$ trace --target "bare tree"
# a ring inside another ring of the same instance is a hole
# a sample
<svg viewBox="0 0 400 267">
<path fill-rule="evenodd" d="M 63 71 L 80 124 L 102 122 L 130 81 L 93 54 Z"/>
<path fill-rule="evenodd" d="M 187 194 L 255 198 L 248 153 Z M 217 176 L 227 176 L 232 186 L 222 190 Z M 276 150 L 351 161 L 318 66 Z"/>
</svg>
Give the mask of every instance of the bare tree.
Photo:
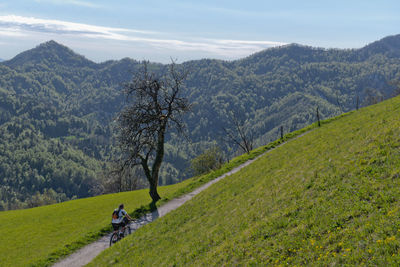
<svg viewBox="0 0 400 267">
<path fill-rule="evenodd" d="M 366 95 L 364 100 L 365 106 L 373 105 L 378 103 L 383 100 L 381 95 L 378 90 L 371 88 L 370 89 L 369 87 L 364 90 L 365 94 Z"/>
<path fill-rule="evenodd" d="M 392 80 L 388 82 L 389 85 L 393 87 L 393 89 L 392 96 L 394 97 L 400 95 L 400 80 Z"/>
<path fill-rule="evenodd" d="M 119 130 L 119 145 L 122 151 L 122 155 L 123 166 L 132 166 L 141 165 L 149 183 L 151 199 L 155 202 L 161 198 L 157 191 L 160 168 L 163 160 L 164 152 L 165 135 L 168 130 L 177 129 L 181 134 L 184 128 L 184 124 L 182 118 L 183 114 L 189 111 L 191 107 L 187 99 L 181 96 L 183 82 L 188 73 L 183 70 L 177 70 L 177 65 L 173 62 L 159 75 L 148 71 L 148 63 L 144 62 L 143 67 L 134 77 L 132 81 L 125 86 L 125 92 L 128 104 L 126 108 L 121 111 L 117 119 Z"/>
<path fill-rule="evenodd" d="M 230 120 L 231 118 L 232 124 L 233 124 L 231 128 L 225 128 L 224 126 L 223 130 L 225 135 L 225 140 L 233 144 L 237 145 L 245 152 L 249 154 L 253 147 L 254 135 L 251 133 L 246 132 L 245 122 L 244 121 L 240 121 L 234 114 L 232 114 Z"/>
<path fill-rule="evenodd" d="M 344 111 L 342 104 L 341 104 L 339 99 L 339 95 L 337 92 L 336 97 L 336 101 L 341 113 L 343 113 L 343 109 Z"/>
<path fill-rule="evenodd" d="M 102 174 L 103 176 L 103 185 L 102 183 L 104 193 L 111 193 L 129 191 L 145 188 L 147 184 L 141 174 L 142 174 L 138 168 L 141 168 L 138 166 L 123 166 L 118 162 L 112 162 Z"/>
<path fill-rule="evenodd" d="M 356 110 L 360 109 L 359 108 L 359 103 L 360 101 L 358 93 L 357 92 L 356 99 Z"/>
</svg>

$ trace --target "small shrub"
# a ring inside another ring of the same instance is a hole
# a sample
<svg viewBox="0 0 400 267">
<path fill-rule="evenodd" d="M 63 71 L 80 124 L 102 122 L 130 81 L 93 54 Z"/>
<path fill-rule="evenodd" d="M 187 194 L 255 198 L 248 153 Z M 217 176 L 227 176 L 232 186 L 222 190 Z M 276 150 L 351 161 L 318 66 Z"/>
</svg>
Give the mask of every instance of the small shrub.
<svg viewBox="0 0 400 267">
<path fill-rule="evenodd" d="M 191 169 L 193 172 L 195 176 L 200 175 L 206 173 L 210 172 L 209 171 L 218 169 L 222 166 L 223 160 L 223 155 L 219 147 L 213 147 L 209 149 L 208 149 L 198 156 L 191 161 Z"/>
</svg>

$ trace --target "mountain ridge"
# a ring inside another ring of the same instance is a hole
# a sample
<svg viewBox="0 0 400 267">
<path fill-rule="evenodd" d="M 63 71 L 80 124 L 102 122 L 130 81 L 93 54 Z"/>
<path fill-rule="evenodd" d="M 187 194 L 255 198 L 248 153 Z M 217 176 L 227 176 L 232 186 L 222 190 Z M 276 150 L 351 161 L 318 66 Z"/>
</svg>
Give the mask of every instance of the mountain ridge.
<svg viewBox="0 0 400 267">
<path fill-rule="evenodd" d="M 397 35 L 393 35 L 385 37 L 380 40 L 379 40 L 367 45 L 360 49 L 360 53 L 363 54 L 371 56 L 372 52 L 384 54 L 392 58 L 399 58 L 400 56 L 400 34 Z"/>
<path fill-rule="evenodd" d="M 272 52 L 279 50 L 282 51 L 282 54 L 290 52 L 292 56 L 299 52 L 304 53 L 317 52 L 321 53 L 334 51 L 338 53 L 351 51 L 357 54 L 370 55 L 372 49 L 379 53 L 386 53 L 392 57 L 400 57 L 400 34 L 385 37 L 379 40 L 375 41 L 360 48 L 330 48 L 316 47 L 308 45 L 304 45 L 297 43 L 292 43 L 280 46 L 268 48 L 242 58 L 233 60 L 222 60 L 209 58 L 184 61 L 182 64 L 187 64 L 194 61 L 211 60 L 220 61 L 230 63 L 240 62 L 253 57 L 267 56 Z M 97 63 L 75 52 L 66 46 L 53 40 L 49 40 L 29 50 L 22 52 L 9 60 L 3 60 L 3 64 L 14 67 L 21 65 L 23 61 L 31 62 L 30 58 L 38 55 L 47 56 L 52 54 L 50 53 L 43 53 L 43 51 L 50 52 L 58 52 L 61 59 L 66 59 L 71 56 L 80 58 L 80 60 L 67 60 L 66 64 L 72 67 L 84 63 L 90 64 L 92 66 L 103 66 L 121 61 L 132 60 L 138 62 L 137 60 L 127 57 L 117 60 L 112 59 Z M 151 62 L 155 64 L 160 64 L 162 63 Z M 30 54 L 34 54 L 31 56 L 26 56 Z"/>
<path fill-rule="evenodd" d="M 315 121 L 317 108 L 321 118 L 325 119 L 391 97 L 397 88 L 388 82 L 400 79 L 400 59 L 386 52 L 400 49 L 397 45 L 398 35 L 361 50 L 336 50 L 314 48 L 298 45 L 289 45 L 282 48 L 272 48 L 237 61 L 229 61 L 206 59 L 176 64 L 190 71 L 184 84 L 184 94 L 194 105 L 193 111 L 185 117 L 188 138 L 184 143 L 174 131 L 167 136 L 166 155 L 160 179 L 162 185 L 175 183 L 189 177 L 190 160 L 212 146 L 219 145 L 227 160 L 240 152 L 238 148 L 225 140 L 222 127 L 232 128 L 232 116 L 236 116 L 243 124 L 248 134 L 254 136 L 254 147 L 261 146 L 278 137 L 283 126 L 285 133 L 301 128 Z M 26 202 L 37 193 L 42 195 L 50 189 L 61 195 L 57 199 L 88 196 L 79 194 L 75 196 L 73 192 L 82 192 L 84 188 L 94 187 L 91 194 L 103 192 L 103 172 L 116 149 L 112 124 L 113 119 L 125 104 L 122 92 L 123 84 L 131 80 L 133 74 L 141 68 L 140 62 L 127 58 L 120 60 L 95 63 L 75 53 L 67 47 L 52 41 L 20 54 L 11 60 L 0 63 L 0 132 L 3 137 L 0 141 L 0 176 L 4 180 L 0 186 L 0 207 L 15 207 L 6 203 L 16 200 Z M 168 65 L 149 63 L 149 68 L 158 75 Z M 33 155 L 39 151 L 45 155 L 39 163 L 25 155 Z M 382 53 L 373 53 L 375 46 L 379 48 Z M 77 165 L 67 164 L 71 158 Z M 46 162 L 45 157 L 53 158 Z"/>
</svg>

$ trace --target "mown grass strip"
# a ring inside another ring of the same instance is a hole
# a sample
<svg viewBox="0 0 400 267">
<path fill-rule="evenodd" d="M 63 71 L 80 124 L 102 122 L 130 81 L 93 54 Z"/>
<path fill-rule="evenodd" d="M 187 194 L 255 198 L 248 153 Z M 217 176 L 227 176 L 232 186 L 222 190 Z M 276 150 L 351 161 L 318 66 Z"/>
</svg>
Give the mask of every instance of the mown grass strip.
<svg viewBox="0 0 400 267">
<path fill-rule="evenodd" d="M 192 178 L 175 185 L 160 187 L 160 193 L 163 199 L 158 202 L 156 206 L 152 205 L 147 190 L 143 190 L 105 195 L 92 198 L 82 199 L 32 209 L 0 212 L 0 222 L 2 226 L 0 230 L 0 265 L 9 266 L 49 266 L 86 245 L 98 239 L 110 231 L 110 212 L 120 203 L 125 203 L 126 208 L 134 211 L 130 214 L 137 218 L 170 200 L 192 191 L 196 188 L 228 172 L 249 160 L 286 141 L 317 127 L 316 123 L 305 128 L 288 134 L 282 138 L 267 145 L 254 150 L 249 154 L 245 154 L 237 157 L 225 164 L 219 169 L 204 175 Z M 335 117 L 321 122 L 325 124 L 339 117 Z"/>
</svg>

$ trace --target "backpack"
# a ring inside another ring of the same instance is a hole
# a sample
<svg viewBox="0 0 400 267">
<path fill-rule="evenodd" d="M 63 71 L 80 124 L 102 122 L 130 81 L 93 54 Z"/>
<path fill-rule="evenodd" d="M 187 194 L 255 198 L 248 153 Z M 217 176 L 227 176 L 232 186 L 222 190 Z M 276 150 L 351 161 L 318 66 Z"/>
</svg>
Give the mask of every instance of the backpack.
<svg viewBox="0 0 400 267">
<path fill-rule="evenodd" d="M 118 219 L 119 218 L 119 214 L 120 210 L 119 209 L 115 209 L 112 214 L 112 219 Z"/>
</svg>

